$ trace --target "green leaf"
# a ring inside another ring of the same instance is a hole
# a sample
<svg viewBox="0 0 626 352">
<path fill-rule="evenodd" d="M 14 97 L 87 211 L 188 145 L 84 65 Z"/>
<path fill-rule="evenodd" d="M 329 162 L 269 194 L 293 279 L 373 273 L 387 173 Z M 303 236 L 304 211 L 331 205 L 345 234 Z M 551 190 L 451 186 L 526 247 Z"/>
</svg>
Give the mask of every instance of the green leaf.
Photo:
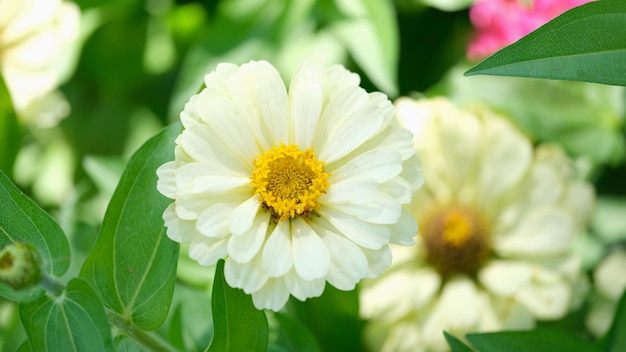
<svg viewBox="0 0 626 352">
<path fill-rule="evenodd" d="M 481 74 L 584 81 L 616 85 L 626 85 L 626 13 L 626 1 L 595 1 L 570 10 L 509 46 L 504 48 L 466 72 L 466 75 Z"/>
<path fill-rule="evenodd" d="M 2 76 L 0 74 L 0 169 L 11 176 L 12 173 L 14 161 L 20 146 L 21 133 L 17 119 L 10 96 Z"/>
<path fill-rule="evenodd" d="M 472 349 L 469 347 L 459 339 L 456 337 L 444 331 L 444 336 L 448 344 L 453 352 L 472 352 Z"/>
<path fill-rule="evenodd" d="M 397 72 L 399 48 L 399 36 L 393 4 L 389 1 L 367 0 L 360 2 L 349 0 L 338 1 L 339 8 L 347 17 L 334 24 L 332 28 L 345 45 L 356 62 L 363 70 L 371 81 L 383 91 L 389 95 L 394 96 L 398 94 Z"/>
<path fill-rule="evenodd" d="M 148 351 L 145 349 L 132 339 L 125 335 L 119 335 L 114 338 L 115 352 L 143 352 Z"/>
<path fill-rule="evenodd" d="M 69 282 L 63 296 L 57 297 L 43 296 L 34 302 L 21 303 L 19 307 L 19 314 L 33 351 L 113 351 L 110 329 L 103 307 L 92 288 L 83 279 L 75 278 Z"/>
<path fill-rule="evenodd" d="M 268 322 L 265 313 L 255 308 L 252 302 L 252 298 L 240 289 L 232 288 L 226 283 L 224 275 L 224 261 L 220 260 L 217 265 L 212 294 L 212 302 L 214 329 L 214 335 L 208 350 L 212 352 L 243 351 L 266 351 L 268 347 Z"/>
<path fill-rule="evenodd" d="M 322 351 L 315 338 L 312 334 L 302 323 L 288 315 L 277 312 L 270 316 L 270 339 L 269 352 L 293 351 L 306 352 L 318 352 Z"/>
<path fill-rule="evenodd" d="M 131 158 L 110 202 L 97 241 L 82 267 L 80 275 L 92 285 L 107 307 L 135 326 L 145 330 L 157 329 L 166 319 L 174 288 L 179 245 L 166 237 L 162 214 L 164 210 L 171 201 L 161 195 L 156 188 L 156 168 L 174 158 L 174 140 L 181 132 L 181 125 L 177 123 L 170 126 L 144 144 Z"/>
<path fill-rule="evenodd" d="M 44 269 L 47 273 L 58 277 L 66 272 L 70 263 L 70 249 L 69 244 L 62 230 L 52 217 L 43 210 L 19 190 L 0 169 L 0 202 L 1 206 L 0 215 L 0 247 L 9 243 L 24 242 L 29 244 L 38 250 L 42 258 Z M 16 291 L 0 282 L 0 296 L 13 301 L 22 302 L 32 300 L 40 296 L 44 291 L 38 288 Z"/>
<path fill-rule="evenodd" d="M 599 341 L 598 345 L 603 351 L 612 352 L 626 351 L 626 334 L 623 332 L 626 331 L 626 291 L 624 291 L 616 310 L 614 318 L 610 329 L 606 335 Z"/>
<path fill-rule="evenodd" d="M 466 337 L 475 348 L 482 352 L 497 352 L 504 351 L 527 352 L 552 352 L 556 351 L 581 352 L 585 352 L 596 351 L 596 348 L 589 342 L 573 336 L 560 330 L 546 329 L 539 329 L 530 331 L 510 331 L 490 333 L 468 334 Z"/>
</svg>

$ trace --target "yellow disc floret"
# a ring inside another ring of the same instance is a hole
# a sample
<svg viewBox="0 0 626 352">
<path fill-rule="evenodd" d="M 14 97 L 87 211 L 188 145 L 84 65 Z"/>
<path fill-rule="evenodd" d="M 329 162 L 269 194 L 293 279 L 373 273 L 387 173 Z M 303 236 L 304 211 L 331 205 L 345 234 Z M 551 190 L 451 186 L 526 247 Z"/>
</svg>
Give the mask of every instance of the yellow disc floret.
<svg viewBox="0 0 626 352">
<path fill-rule="evenodd" d="M 251 176 L 251 184 L 255 189 L 255 194 L 258 194 L 264 207 L 270 210 L 273 218 L 277 222 L 292 218 L 298 215 L 307 216 L 311 211 L 319 208 L 318 197 L 324 193 L 329 186 L 327 179 L 329 174 L 324 171 L 324 162 L 317 160 L 311 148 L 302 152 L 296 144 L 285 145 L 281 143 L 278 147 L 273 147 L 258 157 L 254 162 L 255 169 Z"/>
</svg>

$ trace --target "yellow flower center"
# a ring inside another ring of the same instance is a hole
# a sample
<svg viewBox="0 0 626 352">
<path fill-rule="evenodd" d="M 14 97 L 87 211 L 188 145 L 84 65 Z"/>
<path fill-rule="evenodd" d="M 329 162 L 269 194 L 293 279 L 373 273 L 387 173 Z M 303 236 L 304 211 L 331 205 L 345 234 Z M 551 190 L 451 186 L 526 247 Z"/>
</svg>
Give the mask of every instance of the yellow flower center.
<svg viewBox="0 0 626 352">
<path fill-rule="evenodd" d="M 285 145 L 281 143 L 278 147 L 273 147 L 258 157 L 254 162 L 255 169 L 251 176 L 251 184 L 255 189 L 255 194 L 258 194 L 264 207 L 271 211 L 273 219 L 277 222 L 292 218 L 297 215 L 306 216 L 312 211 L 319 208 L 318 197 L 324 193 L 329 186 L 327 179 L 330 173 L 324 172 L 324 162 L 318 160 L 311 149 L 301 151 L 296 144 Z"/>
<path fill-rule="evenodd" d="M 427 259 L 434 268 L 444 277 L 450 277 L 456 274 L 475 275 L 484 262 L 488 259 L 490 248 L 490 239 L 488 229 L 482 218 L 475 212 L 467 208 L 456 206 L 436 208 L 423 222 L 420 233 L 424 241 L 427 253 Z"/>
</svg>

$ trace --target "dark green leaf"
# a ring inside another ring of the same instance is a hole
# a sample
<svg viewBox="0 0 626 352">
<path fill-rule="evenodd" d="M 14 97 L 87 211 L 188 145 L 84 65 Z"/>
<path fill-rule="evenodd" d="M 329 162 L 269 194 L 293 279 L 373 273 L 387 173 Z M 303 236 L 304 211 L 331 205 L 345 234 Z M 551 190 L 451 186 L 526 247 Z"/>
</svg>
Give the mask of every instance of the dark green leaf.
<svg viewBox="0 0 626 352">
<path fill-rule="evenodd" d="M 45 271 L 53 276 L 60 276 L 67 271 L 70 261 L 70 251 L 69 244 L 63 232 L 54 219 L 21 192 L 0 169 L 0 248 L 8 243 L 23 242 L 28 243 L 38 250 L 42 258 Z M 10 300 L 21 302 L 32 300 L 40 296 L 44 292 L 38 288 L 16 291 L 4 284 L 0 283 L 0 296 Z"/>
<path fill-rule="evenodd" d="M 110 329 L 104 310 L 93 289 L 83 280 L 79 278 L 74 278 L 69 282 L 63 295 L 55 298 L 46 295 L 33 302 L 21 303 L 19 307 L 19 313 L 33 351 L 113 351 Z"/>
<path fill-rule="evenodd" d="M 530 331 L 510 331 L 490 333 L 470 334 L 466 336 L 470 343 L 478 350 L 482 352 L 497 352 L 504 351 L 527 352 L 552 352 L 557 351 L 580 352 L 593 352 L 597 349 L 589 342 L 573 336 L 560 330 L 544 329 L 538 329 Z"/>
<path fill-rule="evenodd" d="M 270 337 L 275 337 L 270 339 L 269 352 L 291 351 L 308 352 L 319 352 L 321 349 L 311 332 L 302 324 L 297 320 L 288 315 L 278 312 L 271 315 L 270 322 L 274 321 L 274 325 L 270 323 L 270 330 L 275 330 L 270 333 Z"/>
<path fill-rule="evenodd" d="M 584 81 L 616 85 L 626 85 L 626 5 L 626 1 L 595 1 L 570 10 L 511 45 L 504 48 L 466 72 L 466 75 L 482 74 Z"/>
<path fill-rule="evenodd" d="M 472 349 L 469 347 L 459 339 L 456 337 L 444 331 L 444 335 L 447 342 L 453 352 L 472 352 Z"/>
<path fill-rule="evenodd" d="M 158 328 L 166 318 L 173 293 L 178 254 L 178 244 L 167 238 L 162 218 L 163 211 L 171 201 L 162 196 L 156 189 L 156 170 L 160 165 L 174 158 L 174 141 L 181 129 L 180 124 L 173 124 L 144 144 L 132 157 L 109 204 L 97 241 L 82 268 L 80 275 L 92 284 L 106 306 L 134 325 L 145 330 L 152 330 Z"/>
<path fill-rule="evenodd" d="M 17 119 L 10 96 L 2 76 L 0 74 L 0 169 L 11 176 L 12 173 L 14 161 L 20 146 L 21 133 Z"/>
<path fill-rule="evenodd" d="M 226 283 L 223 271 L 225 262 L 221 259 L 217 264 L 212 294 L 212 302 L 214 329 L 214 334 L 208 351 L 213 352 L 242 351 L 266 351 L 268 347 L 268 323 L 264 312 L 257 309 L 253 305 L 251 296 L 246 294 L 240 289 L 232 288 Z"/>
<path fill-rule="evenodd" d="M 604 351 L 613 352 L 620 352 L 626 350 L 626 334 L 623 333 L 626 331 L 626 290 L 622 296 L 616 310 L 614 318 L 609 332 L 599 341 L 599 345 Z"/>
<path fill-rule="evenodd" d="M 359 318 L 358 290 L 346 291 L 339 290 L 330 285 L 326 285 L 324 292 L 320 297 L 310 298 L 303 302 L 292 298 L 289 303 L 294 310 L 296 319 L 307 327 L 315 336 L 323 351 L 327 352 L 338 351 L 350 351 L 363 350 L 361 343 L 361 332 L 363 323 Z"/>
</svg>

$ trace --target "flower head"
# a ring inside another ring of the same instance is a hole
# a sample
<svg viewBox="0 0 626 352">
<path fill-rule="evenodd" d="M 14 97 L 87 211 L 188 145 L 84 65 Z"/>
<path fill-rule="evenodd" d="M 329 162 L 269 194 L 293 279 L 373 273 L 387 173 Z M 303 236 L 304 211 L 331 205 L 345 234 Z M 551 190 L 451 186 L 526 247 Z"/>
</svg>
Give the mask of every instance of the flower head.
<svg viewBox="0 0 626 352">
<path fill-rule="evenodd" d="M 467 56 L 473 60 L 482 59 L 494 53 L 500 49 L 514 42 L 543 25 L 567 10 L 593 0 L 477 0 L 470 9 L 470 19 L 476 30 L 476 34 L 467 51 Z"/>
<path fill-rule="evenodd" d="M 395 351 L 446 350 L 443 330 L 462 336 L 469 332 L 509 329 L 531 328 L 536 319 L 556 319 L 565 315 L 574 303 L 582 265 L 571 249 L 576 234 L 588 218 L 593 201 L 592 187 L 577 179 L 572 164 L 561 149 L 553 145 L 544 145 L 534 149 L 529 140 L 505 119 L 485 110 L 475 112 L 461 110 L 442 98 L 420 101 L 403 98 L 397 101 L 398 118 L 415 134 L 414 144 L 424 169 L 425 186 L 416 192 L 410 207 L 420 223 L 416 246 L 409 248 L 393 247 L 394 261 L 388 271 L 378 279 L 364 283 L 361 292 L 361 312 L 364 318 L 370 319 L 366 335 L 374 350 Z"/>
<path fill-rule="evenodd" d="M 25 243 L 16 242 L 7 244 L 0 249 L 0 281 L 8 285 L 16 290 L 28 288 L 39 283 L 43 279 L 41 257 L 35 248 Z"/>
<path fill-rule="evenodd" d="M 80 13 L 77 4 L 60 0 L 22 0 L 18 1 L 0 1 L 0 71 L 10 93 L 13 103 L 18 115 L 22 116 L 35 109 L 43 110 L 50 110 L 50 104 L 61 99 L 54 95 L 50 95 L 60 82 L 66 65 L 63 61 L 70 44 L 77 39 Z M 35 108 L 34 105 L 46 105 Z"/>
<path fill-rule="evenodd" d="M 206 88 L 190 99 L 181 115 L 184 130 L 176 141 L 175 160 L 158 168 L 158 190 L 174 201 L 163 214 L 169 238 L 179 242 L 190 242 L 190 257 L 205 265 L 215 264 L 218 259 L 225 258 L 225 276 L 228 283 L 251 294 L 256 307 L 278 310 L 285 304 L 290 294 L 301 300 L 322 294 L 326 281 L 340 289 L 350 291 L 361 278 L 378 276 L 390 263 L 389 243 L 412 244 L 417 225 L 413 217 L 401 205 L 410 202 L 411 194 L 421 184 L 421 175 L 410 132 L 398 126 L 393 120 L 394 108 L 382 93 L 368 93 L 359 87 L 359 77 L 338 65 L 326 69 L 303 65 L 292 78 L 288 92 L 275 68 L 262 61 L 242 65 L 222 64 L 205 77 Z"/>
</svg>

